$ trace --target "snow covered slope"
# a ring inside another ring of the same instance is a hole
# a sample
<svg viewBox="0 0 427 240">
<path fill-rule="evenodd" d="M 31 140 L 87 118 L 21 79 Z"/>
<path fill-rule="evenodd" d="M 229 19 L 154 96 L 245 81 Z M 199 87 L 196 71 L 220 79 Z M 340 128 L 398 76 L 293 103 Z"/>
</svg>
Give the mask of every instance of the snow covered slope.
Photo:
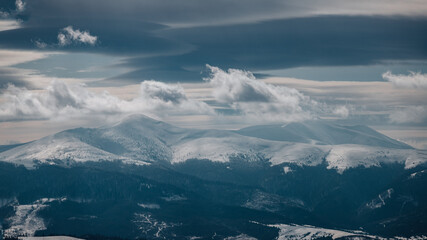
<svg viewBox="0 0 427 240">
<path fill-rule="evenodd" d="M 389 138 L 369 128 L 361 126 L 344 126 L 323 122 L 294 123 L 283 126 L 258 126 L 237 131 L 213 130 L 201 130 L 181 128 L 140 115 L 132 115 L 115 125 L 96 129 L 79 128 L 65 131 L 25 144 L 16 146 L 0 153 L 0 160 L 32 167 L 40 163 L 49 164 L 69 165 L 77 162 L 96 161 L 111 161 L 118 160 L 126 163 L 147 164 L 153 163 L 166 164 L 174 164 L 184 162 L 189 159 L 205 159 L 218 162 L 227 162 L 232 158 L 247 161 L 258 161 L 262 159 L 268 159 L 272 165 L 291 164 L 315 166 L 326 162 L 328 169 L 335 169 L 341 173 L 347 169 L 360 166 L 370 167 L 379 166 L 383 163 L 402 163 L 407 168 L 411 168 L 427 161 L 427 155 L 404 144 Z"/>
<path fill-rule="evenodd" d="M 427 236 L 415 236 L 408 238 L 402 237 L 386 238 L 378 236 L 368 234 L 362 231 L 358 230 L 341 230 L 329 229 L 307 225 L 287 224 L 275 224 L 273 225 L 269 225 L 267 226 L 278 228 L 280 231 L 277 240 L 302 240 L 327 239 L 362 239 L 393 240 L 405 240 L 416 239 L 422 240 L 427 239 Z"/>
<path fill-rule="evenodd" d="M 31 204 L 22 205 L 15 203 L 14 207 L 15 215 L 5 220 L 10 223 L 10 227 L 4 231 L 4 235 L 9 237 L 18 236 L 34 236 L 35 231 L 44 230 L 46 229 L 45 221 L 37 215 L 37 213 L 48 206 L 45 204 L 54 201 L 61 201 L 61 199 L 52 199 L 44 198 L 38 200 Z"/>
<path fill-rule="evenodd" d="M 408 145 L 390 138 L 368 127 L 360 125 L 352 126 L 346 126 L 335 124 L 326 121 L 318 120 L 316 121 L 295 122 L 284 125 L 263 125 L 244 128 L 237 131 L 240 135 L 250 136 L 265 139 L 279 141 L 299 142 L 304 143 L 313 143 L 327 145 L 350 144 L 354 144 L 406 149 L 412 148 Z"/>
</svg>

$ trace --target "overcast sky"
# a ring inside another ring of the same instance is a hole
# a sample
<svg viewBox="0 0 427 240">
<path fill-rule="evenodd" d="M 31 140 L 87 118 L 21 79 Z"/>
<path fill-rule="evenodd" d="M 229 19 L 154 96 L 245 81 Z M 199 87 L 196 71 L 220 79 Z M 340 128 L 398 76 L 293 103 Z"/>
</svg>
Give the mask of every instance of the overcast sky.
<svg viewBox="0 0 427 240">
<path fill-rule="evenodd" d="M 112 123 L 129 114 L 140 113 L 186 127 L 235 129 L 255 124 L 282 123 L 315 119 L 327 119 L 346 124 L 364 124 L 419 148 L 427 148 L 427 5 L 424 0 L 369 0 L 363 1 L 327 0 L 245 0 L 142 0 L 73 0 L 0 0 L 0 145 L 29 141 L 72 127 L 94 127 Z"/>
</svg>

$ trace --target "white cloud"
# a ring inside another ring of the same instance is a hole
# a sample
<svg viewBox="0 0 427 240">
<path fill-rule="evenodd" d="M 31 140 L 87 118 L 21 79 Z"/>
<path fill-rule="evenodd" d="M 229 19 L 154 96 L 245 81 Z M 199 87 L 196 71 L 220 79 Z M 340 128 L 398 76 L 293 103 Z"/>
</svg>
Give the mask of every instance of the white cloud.
<svg viewBox="0 0 427 240">
<path fill-rule="evenodd" d="M 204 102 L 191 99 L 188 99 L 185 93 L 183 88 L 178 84 L 167 84 L 162 82 L 152 81 L 143 81 L 140 86 L 140 96 L 133 101 L 138 102 L 143 102 L 145 106 L 144 109 L 158 116 L 167 115 L 205 114 L 214 114 L 213 109 Z"/>
<path fill-rule="evenodd" d="M 98 37 L 97 36 L 93 36 L 87 31 L 81 31 L 78 29 L 74 30 L 72 26 L 68 26 L 64 28 L 58 33 L 57 40 L 58 38 L 58 44 L 61 46 L 65 46 L 73 44 L 82 44 L 95 45 L 98 39 Z"/>
<path fill-rule="evenodd" d="M 187 100 L 184 90 L 180 85 L 169 85 L 165 83 L 161 82 L 153 81 L 145 81 L 141 83 L 141 95 L 144 99 L 163 102 L 174 104 L 180 103 Z"/>
<path fill-rule="evenodd" d="M 20 28 L 20 22 L 16 20 L 8 20 L 0 19 L 0 31 L 4 31 L 9 30 Z M 3 16 L 5 13 L 0 11 L 0 18 L 3 17 Z M 7 17 L 6 15 L 5 17 Z"/>
<path fill-rule="evenodd" d="M 37 48 L 43 49 L 47 47 L 48 45 L 48 44 L 40 40 L 36 40 L 35 42 L 34 40 L 34 44 L 35 44 Z"/>
<path fill-rule="evenodd" d="M 99 37 L 91 35 L 89 31 L 82 31 L 79 29 L 74 29 L 73 26 L 67 26 L 67 27 L 60 29 L 60 30 L 57 36 L 57 40 L 58 40 L 57 44 L 55 43 L 49 43 L 49 44 L 39 39 L 34 41 L 33 39 L 33 42 L 36 47 L 39 48 L 43 49 L 49 47 L 63 47 L 71 45 L 89 45 L 94 46 L 97 42 Z"/>
<path fill-rule="evenodd" d="M 332 112 L 336 115 L 342 118 L 346 118 L 348 117 L 350 113 L 349 109 L 345 106 L 339 106 Z"/>
<path fill-rule="evenodd" d="M 0 67 L 12 66 L 18 64 L 41 59 L 45 58 L 51 54 L 55 54 L 53 53 L 44 53 L 35 51 L 13 50 L 8 50 L 0 49 Z"/>
<path fill-rule="evenodd" d="M 227 104 L 235 110 L 242 113 L 246 116 L 250 117 L 256 120 L 279 121 L 298 121 L 313 118 L 321 109 L 320 104 L 301 93 L 296 89 L 283 86 L 277 86 L 256 80 L 252 73 L 245 71 L 234 69 L 230 69 L 226 72 L 218 68 L 207 65 L 211 72 L 211 76 L 205 79 L 213 88 L 213 95 L 216 101 L 220 103 Z"/>
<path fill-rule="evenodd" d="M 395 75 L 393 74 L 389 71 L 386 72 L 382 74 L 383 79 L 393 83 L 396 87 L 408 88 L 421 89 L 427 89 L 427 74 L 422 74 L 418 72 L 410 72 L 409 75 Z"/>
<path fill-rule="evenodd" d="M 407 106 L 403 108 L 393 112 L 389 115 L 390 121 L 394 123 L 422 123 L 427 122 L 427 109 L 423 106 Z"/>
<path fill-rule="evenodd" d="M 0 107 L 0 121 L 30 120 L 37 119 L 74 118 L 97 115 L 117 115 L 135 113 L 140 113 L 157 116 L 195 114 L 213 114 L 212 110 L 207 104 L 189 99 L 185 95 L 183 89 L 178 85 L 170 85 L 163 83 L 152 81 L 141 82 L 141 86 L 140 95 L 133 99 L 129 100 L 123 100 L 106 92 L 100 93 L 95 93 L 89 90 L 83 85 L 69 85 L 59 81 L 55 81 L 43 91 L 30 91 L 24 88 L 20 88 L 10 85 L 2 96 L 4 100 Z"/>
<path fill-rule="evenodd" d="M 26 4 L 24 1 L 20 0 L 16 0 L 15 3 L 15 10 L 7 9 L 9 10 L 3 11 L 3 9 L 0 10 L 0 18 L 8 19 L 9 18 L 13 18 L 17 16 L 19 14 L 25 11 L 26 5 Z M 10 21 L 12 21 L 11 19 Z M 0 24 L 1 26 L 1 22 Z M 11 29 L 13 29 L 12 27 Z"/>
<path fill-rule="evenodd" d="M 36 88 L 45 83 L 48 77 L 43 76 L 36 70 L 19 68 L 13 65 L 33 61 L 45 58 L 56 53 L 52 52 L 44 52 L 44 53 L 33 51 L 27 51 L 5 50 L 0 50 L 0 94 L 7 87 L 8 83 L 13 84 L 20 87 L 25 86 L 33 88 Z"/>
<path fill-rule="evenodd" d="M 19 12 L 23 12 L 25 9 L 26 3 L 21 0 L 16 0 L 15 4 L 16 8 L 16 11 Z"/>
</svg>

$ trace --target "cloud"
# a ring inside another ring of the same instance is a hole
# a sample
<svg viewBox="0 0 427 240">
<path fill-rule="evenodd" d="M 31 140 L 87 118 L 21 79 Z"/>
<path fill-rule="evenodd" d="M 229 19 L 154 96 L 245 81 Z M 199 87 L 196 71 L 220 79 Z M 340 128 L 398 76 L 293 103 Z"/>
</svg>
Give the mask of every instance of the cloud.
<svg viewBox="0 0 427 240">
<path fill-rule="evenodd" d="M 58 33 L 57 40 L 58 38 L 58 44 L 61 46 L 65 46 L 73 44 L 82 44 L 95 45 L 98 39 L 98 37 L 97 36 L 93 36 L 87 31 L 81 31 L 78 29 L 74 30 L 72 26 L 68 26 L 64 28 Z"/>
<path fill-rule="evenodd" d="M 427 121 L 427 110 L 425 106 L 407 106 L 405 107 L 400 109 L 393 112 L 389 115 L 389 118 L 392 123 L 396 123 L 400 124 L 405 123 L 426 123 Z"/>
<path fill-rule="evenodd" d="M 256 73 L 262 72 L 267 73 L 272 70 L 295 69 L 299 67 L 316 67 L 316 71 L 321 67 L 333 66 L 339 68 L 345 66 L 369 66 L 391 61 L 422 60 L 427 59 L 427 52 L 423 50 L 427 33 L 427 22 L 425 18 L 419 19 L 352 16 L 316 16 L 318 17 L 273 20 L 247 24 L 162 29 L 155 32 L 156 36 L 184 43 L 191 44 L 193 48 L 181 54 L 168 54 L 151 57 L 142 57 L 130 58 L 125 62 L 136 71 L 120 77 L 139 81 L 140 76 L 150 79 L 169 81 L 199 81 L 201 72 L 205 68 L 204 63 L 224 68 L 246 69 Z M 375 81 L 381 80 L 381 76 L 366 78 L 365 76 L 349 75 L 342 69 L 344 73 L 336 80 Z M 312 79 L 319 80 L 322 76 L 314 75 Z M 284 77 L 289 75 L 276 72 Z M 351 29 L 345 27 L 351 25 Z"/>
<path fill-rule="evenodd" d="M 278 92 L 275 90 L 273 85 L 269 85 L 255 79 L 254 75 L 250 72 L 236 69 L 230 69 L 226 72 L 217 67 L 207 65 L 207 67 L 211 72 L 211 77 L 206 79 L 214 89 L 213 94 L 216 100 L 223 103 L 242 102 L 268 102 L 277 100 L 278 96 L 277 97 Z M 280 89 L 288 90 L 285 87 Z"/>
<path fill-rule="evenodd" d="M 147 99 L 151 99 L 157 101 L 165 102 L 169 102 L 175 104 L 188 100 L 184 92 L 184 89 L 178 85 L 169 85 L 161 82 L 153 81 L 145 81 L 141 83 L 141 97 Z"/>
<path fill-rule="evenodd" d="M 129 100 L 125 100 L 113 95 L 106 91 L 99 93 L 92 91 L 83 84 L 69 84 L 59 81 L 53 81 L 43 90 L 29 90 L 9 84 L 0 96 L 2 100 L 0 106 L 0 121 L 34 120 L 41 119 L 56 119 L 81 118 L 97 116 L 115 116 L 134 113 L 141 113 L 161 118 L 173 116 L 180 116 L 209 115 L 213 119 L 229 121 L 241 121 L 250 123 L 261 122 L 283 122 L 298 121 L 316 118 L 326 115 L 337 115 L 344 118 L 348 116 L 348 109 L 344 107 L 338 108 L 314 101 L 294 88 L 272 85 L 256 79 L 251 72 L 235 69 L 224 71 L 219 68 L 207 65 L 212 74 L 204 80 L 209 84 L 212 96 L 216 103 L 209 105 L 202 100 L 188 98 L 184 89 L 180 84 L 169 84 L 152 80 L 141 82 L 138 94 Z M 218 108 L 227 109 L 233 114 L 219 114 Z"/>
<path fill-rule="evenodd" d="M 27 62 L 39 60 L 48 57 L 48 53 L 39 52 L 35 51 L 28 51 L 10 50 L 0 49 L 0 67 L 7 67 Z"/>
<path fill-rule="evenodd" d="M 22 74 L 21 76 L 19 70 L 12 68 L 8 68 L 0 67 L 0 93 L 6 89 L 7 89 L 10 84 L 13 84 L 14 86 L 21 87 L 31 87 L 31 84 L 26 81 L 22 80 Z"/>
<path fill-rule="evenodd" d="M 40 39 L 53 48 L 62 46 L 58 44 L 58 30 L 70 25 L 82 32 L 90 30 L 90 35 L 98 37 L 95 46 L 78 42 L 61 47 L 64 51 L 71 51 L 82 48 L 87 51 L 105 54 L 113 54 L 128 58 L 123 60 L 121 64 L 129 68 L 129 72 L 116 77 L 132 81 L 116 81 L 120 83 L 139 83 L 141 78 L 172 82 L 182 82 L 199 81 L 205 62 L 215 66 L 250 70 L 255 73 L 259 72 L 307 66 L 349 66 L 362 65 L 366 66 L 386 61 L 427 60 L 427 52 L 423 50 L 427 33 L 427 18 L 390 18 L 378 16 L 333 16 L 329 15 L 313 17 L 278 19 L 240 24 L 178 28 L 162 26 L 156 16 L 147 20 L 140 11 L 137 16 L 126 12 L 126 19 L 115 15 L 120 10 L 125 13 L 123 6 L 117 6 L 117 11 L 109 15 L 111 9 L 102 8 L 95 10 L 84 7 L 84 18 L 80 7 L 77 13 L 75 5 L 64 1 L 27 1 L 27 9 L 31 17 L 21 23 L 22 28 L 0 32 L 0 45 L 12 49 L 34 49 L 36 43 L 30 41 Z M 60 39 L 64 44 L 70 42 L 65 39 L 66 34 L 61 31 Z M 341 80 L 355 79 L 354 75 Z M 114 3 L 99 4 L 104 7 Z"/>
<path fill-rule="evenodd" d="M 125 0 L 121 1 L 109 0 L 94 0 L 90 1 L 84 0 L 65 1 L 57 0 L 45 0 L 41 1 L 28 1 L 28 9 L 32 9 L 32 21 L 44 20 L 41 24 L 49 23 L 54 24 L 48 20 L 60 18 L 82 21 L 86 19 L 80 16 L 90 16 L 92 20 L 98 21 L 102 24 L 105 19 L 112 18 L 118 21 L 125 21 L 129 19 L 133 22 L 145 21 L 182 26 L 207 25 L 221 25 L 252 22 L 257 22 L 274 19 L 295 18 L 323 15 L 361 15 L 370 16 L 374 15 L 391 16 L 395 15 L 404 16 L 426 16 L 427 8 L 422 0 L 393 1 L 387 0 L 363 0 L 359 1 L 329 0 L 320 1 L 314 0 L 270 0 L 266 5 L 264 1 L 254 0 L 247 0 L 243 2 L 239 0 L 207 0 L 203 1 L 185 0 L 178 1 L 172 0 L 147 0 L 143 1 Z"/>
<path fill-rule="evenodd" d="M 345 106 L 339 106 L 333 110 L 333 113 L 338 116 L 342 118 L 348 118 L 348 117 L 350 113 L 349 109 Z"/>
<path fill-rule="evenodd" d="M 393 74 L 389 71 L 386 72 L 382 74 L 383 79 L 393 83 L 396 87 L 408 88 L 419 89 L 427 89 L 427 74 L 422 74 L 418 72 L 411 72 L 407 75 L 395 75 Z"/>
<path fill-rule="evenodd" d="M 24 11 L 26 6 L 26 3 L 21 0 L 16 0 L 15 4 L 16 8 L 16 11 L 19 13 Z"/>
<path fill-rule="evenodd" d="M 32 120 L 41 119 L 62 119 L 93 116 L 94 115 L 116 115 L 136 113 L 140 113 L 158 116 L 196 114 L 213 114 L 212 109 L 205 103 L 192 100 L 187 98 L 182 88 L 178 85 L 166 85 L 168 84 L 152 81 L 141 82 L 140 94 L 136 98 L 129 100 L 124 100 L 112 95 L 107 92 L 100 93 L 96 93 L 89 90 L 83 85 L 71 85 L 58 81 L 53 81 L 44 91 L 36 92 L 10 85 L 6 90 L 2 96 L 4 100 L 0 106 L 0 121 Z"/>
<path fill-rule="evenodd" d="M 208 105 L 204 102 L 190 99 L 188 99 L 185 93 L 183 88 L 178 84 L 168 84 L 161 82 L 151 80 L 142 82 L 140 86 L 140 93 L 139 97 L 134 101 L 139 102 L 143 102 L 145 106 L 144 108 L 149 111 L 158 115 L 172 114 L 173 115 L 200 114 L 208 114 L 213 115 L 214 113 L 213 109 Z"/>
<path fill-rule="evenodd" d="M 20 28 L 20 22 L 15 20 L 6 20 L 0 19 L 0 31 L 4 31 L 9 30 Z M 0 10 L 0 18 L 2 17 L 2 13 Z"/>
<path fill-rule="evenodd" d="M 68 26 L 59 30 L 57 37 L 57 43 L 47 43 L 43 41 L 39 38 L 36 40 L 30 40 L 36 47 L 41 49 L 50 48 L 60 47 L 85 45 L 94 46 L 98 41 L 98 37 L 91 35 L 89 31 L 82 31 L 79 29 L 74 29 L 73 26 Z"/>
<path fill-rule="evenodd" d="M 15 0 L 17 1 L 9 0 L 2 0 L 4 1 L 0 1 L 0 18 L 7 19 L 20 18 L 22 13 L 24 13 L 27 3 L 22 0 Z"/>
<path fill-rule="evenodd" d="M 48 47 L 48 44 L 40 40 L 35 40 L 37 41 L 34 41 L 35 46 L 38 48 L 43 49 Z"/>
<path fill-rule="evenodd" d="M 295 89 L 282 86 L 276 86 L 257 80 L 252 73 L 236 69 L 230 69 L 226 72 L 217 67 L 207 66 L 211 73 L 210 77 L 205 79 L 213 88 L 213 96 L 217 102 L 225 104 L 244 115 L 258 120 L 277 121 L 297 121 L 314 118 L 320 108 L 320 104 L 301 93 Z"/>
</svg>

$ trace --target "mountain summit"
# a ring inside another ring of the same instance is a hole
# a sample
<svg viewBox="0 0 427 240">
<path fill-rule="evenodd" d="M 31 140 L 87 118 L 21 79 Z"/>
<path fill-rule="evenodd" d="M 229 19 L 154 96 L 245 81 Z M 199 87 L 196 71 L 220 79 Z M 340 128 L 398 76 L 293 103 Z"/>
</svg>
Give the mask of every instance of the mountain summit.
<svg viewBox="0 0 427 240">
<path fill-rule="evenodd" d="M 361 125 L 347 126 L 336 124 L 322 120 L 310 120 L 312 121 L 298 122 L 294 122 L 283 125 L 262 125 L 249 127 L 238 130 L 237 132 L 242 135 L 255 137 L 269 140 L 295 142 L 308 143 L 313 143 L 323 145 L 354 144 L 372 146 L 395 148 L 408 149 L 413 148 L 406 144 L 390 138 L 366 126 Z"/>
<path fill-rule="evenodd" d="M 393 162 L 403 163 L 408 167 L 413 167 L 425 161 L 418 151 L 405 144 L 387 137 L 365 126 L 344 126 L 324 121 L 312 121 L 282 125 L 268 125 L 249 127 L 237 131 L 185 129 L 141 115 L 131 115 L 115 125 L 99 128 L 79 128 L 68 130 L 25 144 L 17 146 L 0 153 L 0 160 L 17 164 L 22 164 L 28 167 L 46 163 L 50 164 L 69 165 L 74 163 L 92 161 L 122 161 L 126 163 L 140 164 L 172 164 L 186 161 L 192 159 L 202 159 L 218 162 L 227 162 L 236 157 L 257 161 L 261 159 L 267 159 L 273 165 L 288 163 L 293 163 L 301 165 L 318 165 L 326 161 L 328 168 L 336 169 L 341 172 L 349 168 L 360 166 L 377 166 L 382 163 Z"/>
</svg>

